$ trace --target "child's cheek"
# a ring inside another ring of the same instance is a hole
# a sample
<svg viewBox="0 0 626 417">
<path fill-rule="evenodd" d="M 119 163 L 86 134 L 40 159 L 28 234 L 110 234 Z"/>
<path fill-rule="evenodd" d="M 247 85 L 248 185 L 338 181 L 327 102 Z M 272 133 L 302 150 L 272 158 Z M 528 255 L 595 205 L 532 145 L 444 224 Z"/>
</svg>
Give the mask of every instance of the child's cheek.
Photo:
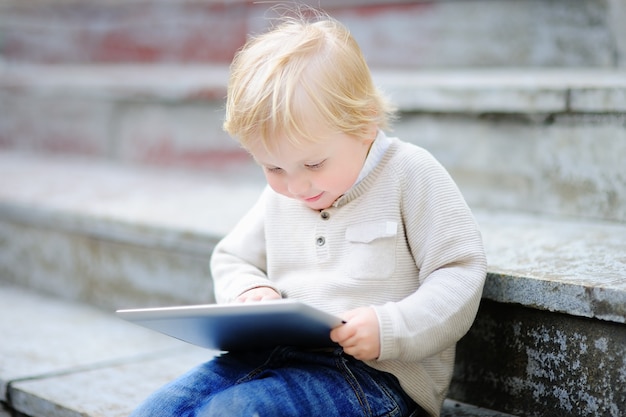
<svg viewBox="0 0 626 417">
<path fill-rule="evenodd" d="M 276 193 L 289 197 L 292 197 L 288 190 L 286 182 L 282 180 L 275 175 L 270 174 L 266 174 L 266 180 L 268 184 Z"/>
</svg>

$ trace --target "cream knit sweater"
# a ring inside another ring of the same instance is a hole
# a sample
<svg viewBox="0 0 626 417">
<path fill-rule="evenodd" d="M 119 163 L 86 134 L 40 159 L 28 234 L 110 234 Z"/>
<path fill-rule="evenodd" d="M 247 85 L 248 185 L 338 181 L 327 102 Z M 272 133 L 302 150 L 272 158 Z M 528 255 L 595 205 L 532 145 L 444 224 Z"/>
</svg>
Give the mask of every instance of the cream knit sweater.
<svg viewBox="0 0 626 417">
<path fill-rule="evenodd" d="M 339 199 L 333 207 L 320 212 L 309 209 L 301 203 L 277 194 L 267 187 L 253 208 L 216 247 L 211 263 L 217 302 L 229 302 L 245 291 L 260 286 L 270 286 L 286 297 L 300 300 L 334 314 L 362 306 L 374 306 L 380 323 L 381 353 L 377 360 L 368 362 L 369 366 L 394 374 L 408 394 L 433 416 L 438 416 L 452 376 L 456 343 L 470 328 L 479 305 L 486 272 L 486 262 L 480 233 L 472 215 L 455 184 L 442 166 L 425 150 L 394 138 L 380 161 L 365 178 Z"/>
</svg>

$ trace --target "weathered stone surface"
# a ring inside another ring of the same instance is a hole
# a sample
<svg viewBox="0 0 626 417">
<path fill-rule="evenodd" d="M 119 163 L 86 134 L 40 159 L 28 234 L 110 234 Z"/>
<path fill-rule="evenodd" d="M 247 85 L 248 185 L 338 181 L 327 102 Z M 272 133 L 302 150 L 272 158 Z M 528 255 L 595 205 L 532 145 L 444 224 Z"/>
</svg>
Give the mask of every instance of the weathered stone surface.
<svg viewBox="0 0 626 417">
<path fill-rule="evenodd" d="M 161 386 L 181 375 L 196 366 L 211 359 L 216 353 L 204 349 L 185 346 L 173 351 L 151 358 L 139 358 L 134 361 L 86 370 L 79 370 L 69 373 L 49 376 L 32 380 L 17 381 L 11 385 L 11 395 L 12 405 L 23 413 L 34 416 L 59 417 L 125 417 L 151 393 Z"/>
<path fill-rule="evenodd" d="M 571 221 L 560 219 L 505 213 L 483 212 L 477 211 L 477 215 L 483 235 L 489 264 L 489 274 L 483 295 L 484 298 L 504 303 L 519 304 L 533 308 L 564 313 L 577 316 L 597 318 L 626 324 L 626 225 L 607 222 Z"/>
<path fill-rule="evenodd" d="M 106 239 L 20 223 L 0 222 L 0 271 L 4 281 L 26 286 L 70 300 L 79 300 L 108 309 L 186 304 L 202 304 L 214 301 L 208 261 L 210 249 L 203 255 L 177 250 L 135 245 Z"/>
<path fill-rule="evenodd" d="M 51 160 L 44 158 L 34 161 L 26 157 L 17 155 L 2 160 L 0 180 L 0 271 L 4 281 L 22 284 L 66 298 L 83 300 L 110 309 L 139 306 L 204 303 L 213 301 L 209 267 L 209 259 L 213 246 L 249 208 L 262 189 L 261 181 L 233 188 L 230 181 L 208 176 L 138 170 L 86 161 Z M 223 200 L 234 204 L 216 203 Z"/>
<path fill-rule="evenodd" d="M 577 1 L 566 0 L 540 1 L 500 1 L 476 0 L 459 2 L 437 1 L 399 2 L 326 0 L 305 2 L 323 8 L 348 26 L 361 46 L 369 62 L 374 66 L 424 68 L 515 66 L 531 67 L 582 66 L 609 67 L 622 63 L 624 50 L 619 21 L 614 22 L 614 17 L 624 13 L 620 0 L 604 1 L 599 0 Z M 0 6 L 0 34 L 3 39 L 0 52 L 8 61 L 61 63 L 110 62 L 151 62 L 158 63 L 181 62 L 230 62 L 234 53 L 244 42 L 246 34 L 262 32 L 278 14 L 268 11 L 271 5 L 239 1 L 196 0 L 179 3 L 164 1 L 101 1 L 97 3 L 40 1 L 25 7 L 22 1 L 6 0 Z"/>
<path fill-rule="evenodd" d="M 484 408 L 479 407 L 449 399 L 445 399 L 443 407 L 441 417 L 514 417 L 509 414 Z"/>
<path fill-rule="evenodd" d="M 132 324 L 115 317 L 112 311 L 108 312 L 84 305 L 45 297 L 19 287 L 1 283 L 0 288 L 0 303 L 2 310 L 0 325 L 0 332 L 2 339 L 0 346 L 0 401 L 6 401 L 8 386 L 12 386 L 18 381 L 44 379 L 51 376 L 104 368 L 135 362 L 140 362 L 152 357 L 159 357 L 178 352 L 181 347 L 187 348 L 187 344 Z"/>
<path fill-rule="evenodd" d="M 623 112 L 625 108 L 624 93 L 626 89 L 626 73 L 620 70 L 580 68 L 571 69 L 563 68 L 540 69 L 532 68 L 510 68 L 502 69 L 486 68 L 484 69 L 464 69 L 458 70 L 444 69 L 414 72 L 395 70 L 374 70 L 373 75 L 376 82 L 390 97 L 403 113 L 419 112 L 477 114 L 483 113 L 520 114 L 535 115 L 567 112 L 584 113 Z"/>
<path fill-rule="evenodd" d="M 246 161 L 247 154 L 221 129 L 227 72 L 227 67 L 180 68 L 184 75 L 173 68 L 123 67 L 82 68 L 70 67 L 53 67 L 46 71 L 35 68 L 21 68 L 7 77 L 0 75 L 0 110 L 6 117 L 0 118 L 0 145 L 13 149 L 50 154 L 93 156 L 127 162 L 165 166 L 173 164 L 183 165 L 187 168 L 199 167 L 208 168 Z"/>
<path fill-rule="evenodd" d="M 212 299 L 209 260 L 213 245 L 232 227 L 254 202 L 263 187 L 262 178 L 243 178 L 241 173 L 221 179 L 206 175 L 179 174 L 62 159 L 57 160 L 0 154 L 0 267 L 5 281 L 20 283 L 64 297 L 82 299 L 109 308 L 206 302 Z M 501 302 L 521 304 L 548 310 L 621 322 L 625 322 L 626 289 L 623 278 L 626 268 L 626 230 L 623 224 L 476 211 L 483 231 L 489 262 L 490 274 L 484 297 Z"/>
<path fill-rule="evenodd" d="M 626 114 L 586 115 L 565 115 L 552 118 L 533 120 L 531 116 L 497 115 L 472 117 L 467 115 L 413 114 L 403 116 L 403 121 L 395 126 L 393 134 L 426 148 L 445 166 L 456 181 L 471 207 L 512 211 L 521 211 L 579 218 L 612 220 L 618 222 L 626 222 L 626 173 L 623 162 L 626 157 Z"/>
<path fill-rule="evenodd" d="M 476 321 L 470 331 L 459 344 L 454 378 L 450 397 L 485 407 L 527 416 L 584 416 L 621 417 L 626 407 L 626 325 L 557 314 L 547 314 L 532 309 L 483 301 Z"/>
<path fill-rule="evenodd" d="M 409 72 L 383 71 L 375 73 L 375 79 L 400 107 L 401 115 L 391 134 L 429 149 L 453 175 L 472 207 L 516 210 L 626 222 L 626 179 L 623 164 L 626 153 L 626 72 L 604 70 L 509 70 L 494 70 Z M 106 67 L 54 67 L 6 68 L 0 72 L 0 119 L 0 147 L 42 154 L 77 154 L 136 164 L 213 171 L 217 168 L 258 174 L 244 151 L 220 129 L 227 74 L 226 67 Z"/>
<path fill-rule="evenodd" d="M 110 312 L 99 310 L 80 304 L 45 297 L 19 287 L 2 283 L 0 287 L 0 301 L 1 309 L 0 332 L 2 339 L 0 346 L 0 401 L 10 401 L 10 407 L 30 416 L 62 417 L 75 416 L 124 416 L 153 390 L 196 365 L 213 357 L 215 352 L 192 346 L 119 319 Z"/>
</svg>

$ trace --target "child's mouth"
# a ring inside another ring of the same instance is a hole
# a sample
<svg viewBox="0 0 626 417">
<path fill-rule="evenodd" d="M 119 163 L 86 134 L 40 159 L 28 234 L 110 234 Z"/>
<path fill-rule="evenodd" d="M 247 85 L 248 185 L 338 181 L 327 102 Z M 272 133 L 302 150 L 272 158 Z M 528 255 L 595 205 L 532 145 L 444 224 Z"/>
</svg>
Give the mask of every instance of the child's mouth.
<svg viewBox="0 0 626 417">
<path fill-rule="evenodd" d="M 308 198 L 304 199 L 305 202 L 310 203 L 318 201 L 321 198 L 323 194 L 323 192 L 315 196 Z"/>
</svg>

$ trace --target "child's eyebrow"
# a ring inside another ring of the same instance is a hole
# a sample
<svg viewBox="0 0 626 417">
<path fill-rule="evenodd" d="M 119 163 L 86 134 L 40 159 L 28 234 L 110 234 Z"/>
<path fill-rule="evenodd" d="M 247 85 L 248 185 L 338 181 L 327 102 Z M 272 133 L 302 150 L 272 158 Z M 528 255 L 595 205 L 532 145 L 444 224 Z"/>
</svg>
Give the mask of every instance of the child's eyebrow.
<svg viewBox="0 0 626 417">
<path fill-rule="evenodd" d="M 277 165 L 272 163 L 261 161 L 255 158 L 256 159 L 254 159 L 257 164 L 264 167 L 276 167 Z"/>
</svg>

